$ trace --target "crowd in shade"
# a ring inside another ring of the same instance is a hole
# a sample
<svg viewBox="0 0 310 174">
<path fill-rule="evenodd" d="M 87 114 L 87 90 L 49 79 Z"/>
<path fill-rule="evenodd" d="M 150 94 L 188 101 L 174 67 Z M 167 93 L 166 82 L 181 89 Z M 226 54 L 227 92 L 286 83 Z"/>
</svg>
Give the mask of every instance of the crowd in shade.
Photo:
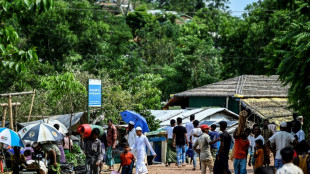
<svg viewBox="0 0 310 174">
<path fill-rule="evenodd" d="M 303 121 L 303 117 L 294 113 L 292 121 L 280 123 L 278 131 L 276 123 L 271 123 L 267 120 L 263 120 L 262 125 L 254 124 L 251 128 L 246 126 L 246 122 L 239 123 L 238 127 L 232 135 L 227 132 L 227 122 L 223 121 L 219 122 L 219 130 L 216 125 L 199 125 L 199 121 L 195 120 L 195 115 L 190 115 L 190 122 L 183 126 L 181 117 L 170 121 L 171 126 L 167 128 L 167 161 L 166 166 L 169 167 L 172 163 L 181 168 L 188 164 L 193 166 L 193 170 L 197 170 L 197 158 L 199 158 L 199 166 L 202 174 L 209 172 L 217 174 L 229 174 L 232 172 L 238 174 L 245 174 L 250 170 L 257 174 L 306 174 L 310 173 L 310 156 L 308 153 L 310 149 L 309 143 L 302 128 Z M 233 160 L 233 167 L 234 171 L 229 171 L 229 160 Z"/>
</svg>

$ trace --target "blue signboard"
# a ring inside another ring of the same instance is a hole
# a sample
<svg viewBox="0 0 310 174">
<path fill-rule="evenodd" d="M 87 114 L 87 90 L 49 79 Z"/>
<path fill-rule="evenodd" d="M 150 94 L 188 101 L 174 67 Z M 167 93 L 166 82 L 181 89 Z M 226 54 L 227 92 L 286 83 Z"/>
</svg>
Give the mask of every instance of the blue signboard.
<svg viewBox="0 0 310 174">
<path fill-rule="evenodd" d="M 102 96 L 101 88 L 102 90 L 101 84 L 101 80 L 95 79 L 89 79 L 88 92 L 88 106 L 91 107 L 101 107 L 102 102 L 101 98 L 102 100 L 101 94 Z"/>
</svg>

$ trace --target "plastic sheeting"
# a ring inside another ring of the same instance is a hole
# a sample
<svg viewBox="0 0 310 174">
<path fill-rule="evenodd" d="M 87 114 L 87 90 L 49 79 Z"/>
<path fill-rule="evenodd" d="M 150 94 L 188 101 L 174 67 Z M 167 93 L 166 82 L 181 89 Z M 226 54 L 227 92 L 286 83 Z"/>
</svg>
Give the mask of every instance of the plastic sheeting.
<svg viewBox="0 0 310 174">
<path fill-rule="evenodd" d="M 34 121 L 30 122 L 20 123 L 20 125 L 24 126 L 24 127 L 29 125 L 32 124 L 38 123 L 42 122 L 47 123 L 48 120 L 58 120 L 60 122 L 68 129 L 70 128 L 70 120 L 71 114 L 67 114 L 63 115 L 60 115 L 52 116 L 48 118 Z M 84 112 L 77 112 L 79 113 L 74 113 L 72 117 L 72 121 L 71 125 L 74 125 L 78 123 L 83 115 L 84 115 Z"/>
</svg>

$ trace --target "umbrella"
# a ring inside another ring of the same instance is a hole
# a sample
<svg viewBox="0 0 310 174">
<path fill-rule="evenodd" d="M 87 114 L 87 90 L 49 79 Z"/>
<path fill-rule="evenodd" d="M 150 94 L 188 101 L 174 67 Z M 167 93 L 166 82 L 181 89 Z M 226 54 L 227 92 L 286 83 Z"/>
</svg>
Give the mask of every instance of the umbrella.
<svg viewBox="0 0 310 174">
<path fill-rule="evenodd" d="M 15 146 L 24 147 L 24 145 L 21 139 L 18 134 L 14 131 L 10 129 L 6 128 L 0 128 L 0 142 L 10 146 Z"/>
<path fill-rule="evenodd" d="M 54 126 L 56 124 L 60 125 L 59 126 L 59 130 L 58 131 L 62 133 L 63 134 L 64 134 L 68 133 L 68 129 L 60 122 L 57 120 L 47 120 L 47 124 L 52 125 L 50 126 Z"/>
<path fill-rule="evenodd" d="M 32 124 L 25 127 L 18 132 L 22 139 L 23 140 L 27 140 L 35 142 L 55 141 L 59 141 L 63 139 L 63 135 L 57 130 L 52 126 L 45 123 L 39 123 L 37 124 Z"/>
<path fill-rule="evenodd" d="M 148 125 L 144 117 L 143 117 L 139 114 L 135 112 L 131 111 L 127 111 L 129 110 L 122 112 L 121 113 L 122 117 L 125 122 L 128 123 L 131 121 L 135 122 L 135 128 L 137 127 L 141 127 L 143 133 L 148 132 L 150 131 L 148 127 Z"/>
</svg>

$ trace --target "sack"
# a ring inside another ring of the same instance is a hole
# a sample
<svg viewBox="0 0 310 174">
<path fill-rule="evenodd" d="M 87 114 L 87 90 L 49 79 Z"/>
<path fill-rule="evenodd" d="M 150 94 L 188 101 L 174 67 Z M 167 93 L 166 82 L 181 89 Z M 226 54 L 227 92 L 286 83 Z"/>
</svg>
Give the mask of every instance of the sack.
<svg viewBox="0 0 310 174">
<path fill-rule="evenodd" d="M 238 126 L 236 136 L 238 136 L 242 135 L 244 130 L 246 126 L 246 120 L 248 113 L 246 110 L 242 110 L 244 111 L 241 111 L 239 115 Z"/>
</svg>

